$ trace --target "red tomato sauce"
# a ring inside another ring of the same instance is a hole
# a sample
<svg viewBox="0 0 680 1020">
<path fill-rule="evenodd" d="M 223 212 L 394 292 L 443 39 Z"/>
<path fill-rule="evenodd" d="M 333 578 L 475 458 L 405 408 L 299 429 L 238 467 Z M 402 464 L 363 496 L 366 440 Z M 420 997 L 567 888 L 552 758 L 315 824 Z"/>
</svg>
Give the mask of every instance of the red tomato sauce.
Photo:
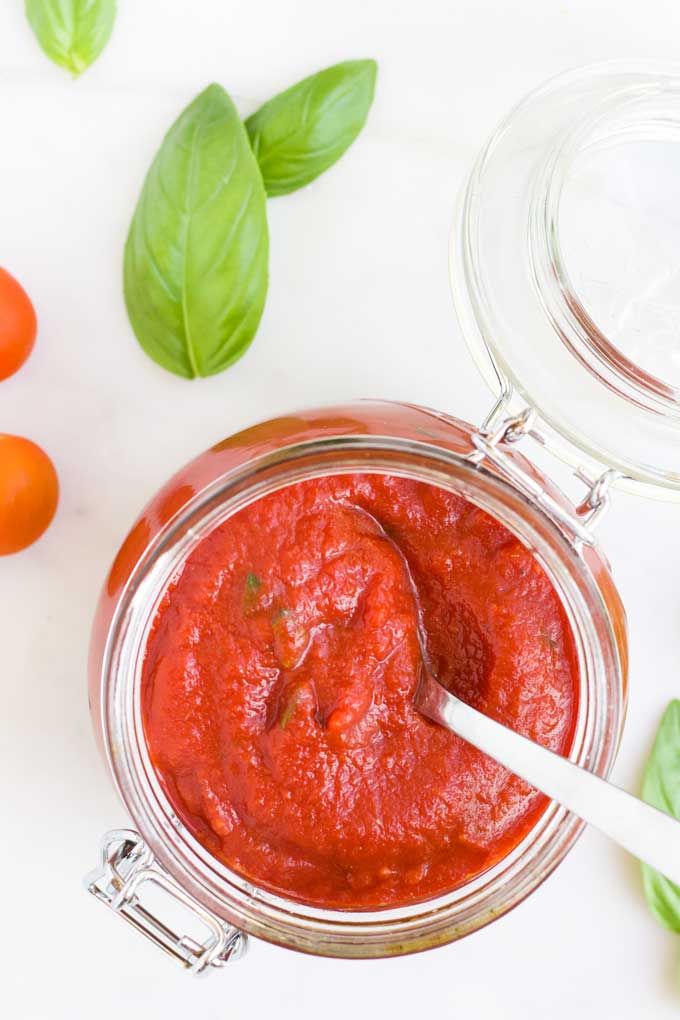
<svg viewBox="0 0 680 1020">
<path fill-rule="evenodd" d="M 559 753 L 569 751 L 578 703 L 578 673 L 571 631 L 560 601 L 538 562 L 501 524 L 463 499 L 436 487 L 404 479 L 367 474 L 324 478 L 296 484 L 266 497 L 237 513 L 201 541 L 164 597 L 149 639 L 143 673 L 144 720 L 150 755 L 178 814 L 204 846 L 233 870 L 271 891 L 314 905 L 358 909 L 410 903 L 452 890 L 490 867 L 523 840 L 546 806 L 545 797 L 458 737 L 423 719 L 411 705 L 422 663 L 416 627 L 416 602 L 398 548 L 408 561 L 415 583 L 434 673 L 452 691 L 482 711 Z"/>
</svg>

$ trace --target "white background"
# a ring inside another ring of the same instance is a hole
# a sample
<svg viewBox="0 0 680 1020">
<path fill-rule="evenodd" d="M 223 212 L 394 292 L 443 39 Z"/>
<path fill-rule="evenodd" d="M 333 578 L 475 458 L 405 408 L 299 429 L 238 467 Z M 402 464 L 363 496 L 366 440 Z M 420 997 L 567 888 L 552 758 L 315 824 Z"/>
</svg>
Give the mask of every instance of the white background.
<svg viewBox="0 0 680 1020">
<path fill-rule="evenodd" d="M 680 51 L 680 11 L 676 0 L 341 0 L 122 0 L 113 38 L 99 61 L 76 83 L 46 60 L 25 23 L 20 0 L 0 4 L 0 262 L 22 279 L 37 307 L 40 329 L 36 352 L 20 373 L 0 386 L 0 430 L 28 435 L 48 449 L 60 473 L 62 492 L 59 514 L 47 535 L 31 551 L 0 561 L 0 722 L 2 1014 L 9 1018 L 238 1017 L 455 1016 L 493 1018 L 678 1016 L 677 938 L 656 925 L 644 907 L 636 865 L 594 833 L 587 833 L 557 873 L 515 912 L 461 943 L 417 957 L 369 963 L 326 961 L 254 943 L 248 958 L 203 981 L 193 981 L 84 894 L 80 877 L 93 866 L 102 831 L 126 822 L 94 745 L 86 706 L 85 669 L 89 627 L 100 583 L 127 528 L 145 501 L 179 464 L 229 433 L 280 410 L 370 394 L 425 403 L 480 422 L 490 404 L 457 329 L 448 287 L 447 244 L 454 197 L 473 155 L 508 106 L 543 79 L 572 65 L 613 57 L 676 57 Z M 303 192 L 270 202 L 271 288 L 259 334 L 247 357 L 220 377 L 189 383 L 161 371 L 141 353 L 126 322 L 120 277 L 122 245 L 141 180 L 161 137 L 178 111 L 211 79 L 225 84 L 245 113 L 279 89 L 335 60 L 372 55 L 381 65 L 376 102 L 364 135 L 338 166 Z M 669 697 L 680 695 L 680 507 L 619 497 L 600 530 L 630 616 L 632 655 L 630 714 L 614 778 L 634 789 L 659 716 Z"/>
</svg>

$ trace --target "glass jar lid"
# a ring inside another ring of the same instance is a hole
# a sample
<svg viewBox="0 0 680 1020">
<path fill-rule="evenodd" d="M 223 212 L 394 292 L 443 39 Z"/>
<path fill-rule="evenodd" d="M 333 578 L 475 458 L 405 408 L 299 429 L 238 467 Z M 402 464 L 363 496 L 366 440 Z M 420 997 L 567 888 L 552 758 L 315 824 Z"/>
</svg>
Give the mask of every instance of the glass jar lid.
<svg viewBox="0 0 680 1020">
<path fill-rule="evenodd" d="M 680 67 L 616 62 L 579 69 L 552 79 L 522 101 L 498 127 L 476 161 L 460 199 L 452 253 L 454 297 L 464 334 L 488 382 L 503 394 L 511 414 L 532 406 L 538 414 L 540 440 L 570 462 L 594 471 L 614 469 L 621 485 L 650 494 L 680 499 Z"/>
</svg>

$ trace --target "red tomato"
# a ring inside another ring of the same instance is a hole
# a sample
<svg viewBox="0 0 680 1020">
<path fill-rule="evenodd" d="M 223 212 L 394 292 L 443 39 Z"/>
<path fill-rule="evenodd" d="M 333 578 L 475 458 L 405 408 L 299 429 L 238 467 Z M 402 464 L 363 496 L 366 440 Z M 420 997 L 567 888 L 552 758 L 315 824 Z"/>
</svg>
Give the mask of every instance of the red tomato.
<svg viewBox="0 0 680 1020">
<path fill-rule="evenodd" d="M 26 438 L 0 433 L 0 555 L 7 555 L 18 551 L 34 543 L 49 525 L 56 511 L 59 491 L 57 474 L 51 460 L 40 447 Z"/>
<path fill-rule="evenodd" d="M 0 266 L 0 380 L 6 379 L 18 370 L 27 359 L 33 348 L 36 335 L 37 323 L 35 312 L 29 297 L 16 279 Z"/>
</svg>

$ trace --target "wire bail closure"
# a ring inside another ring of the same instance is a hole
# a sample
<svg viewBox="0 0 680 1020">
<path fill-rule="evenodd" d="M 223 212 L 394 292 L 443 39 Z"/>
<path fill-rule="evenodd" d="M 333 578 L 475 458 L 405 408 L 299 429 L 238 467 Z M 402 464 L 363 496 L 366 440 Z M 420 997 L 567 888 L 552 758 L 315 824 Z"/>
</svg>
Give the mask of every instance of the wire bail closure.
<svg viewBox="0 0 680 1020">
<path fill-rule="evenodd" d="M 85 879 L 86 889 L 97 899 L 164 951 L 192 974 L 199 975 L 224 966 L 228 962 L 239 958 L 247 948 L 247 935 L 226 923 L 199 904 L 180 887 L 155 859 L 150 849 L 135 830 L 122 829 L 109 831 L 102 840 L 100 866 Z M 162 889 L 173 902 L 174 914 L 178 903 L 207 930 L 208 934 L 202 942 L 188 935 L 180 935 L 140 901 L 140 889 L 145 884 Z"/>
<path fill-rule="evenodd" d="M 574 539 L 586 545 L 595 545 L 592 530 L 610 506 L 610 491 L 612 483 L 622 476 L 615 469 L 609 469 L 594 479 L 581 467 L 573 472 L 574 476 L 588 487 L 588 491 L 581 501 L 571 511 L 547 492 L 537 479 L 522 467 L 521 461 L 507 454 L 504 448 L 517 443 L 529 435 L 544 447 L 543 437 L 536 428 L 537 410 L 528 406 L 512 416 L 506 416 L 507 408 L 511 393 L 503 392 L 487 417 L 479 432 L 471 437 L 475 448 L 468 458 L 471 463 L 481 465 L 484 460 L 489 460 L 523 491 L 543 506 Z"/>
</svg>

